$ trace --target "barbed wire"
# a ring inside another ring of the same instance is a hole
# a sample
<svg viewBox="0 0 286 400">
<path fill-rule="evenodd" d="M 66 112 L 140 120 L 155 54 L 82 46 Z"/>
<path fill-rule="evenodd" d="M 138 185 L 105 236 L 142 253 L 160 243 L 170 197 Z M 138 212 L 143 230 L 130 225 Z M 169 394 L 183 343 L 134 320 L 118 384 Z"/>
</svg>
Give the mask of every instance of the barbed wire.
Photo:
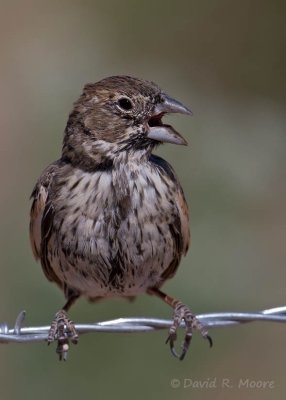
<svg viewBox="0 0 286 400">
<path fill-rule="evenodd" d="M 112 320 L 88 324 L 74 324 L 78 334 L 83 334 L 97 332 L 124 333 L 150 332 L 162 329 L 169 329 L 173 321 L 164 319 L 150 318 L 120 318 Z M 231 326 L 257 321 L 286 323 L 286 306 L 281 306 L 257 312 L 226 312 L 202 314 L 196 316 L 206 327 L 210 328 Z M 12 343 L 10 342 L 25 343 L 46 341 L 47 339 L 50 326 L 30 327 L 24 327 L 23 324 L 27 313 L 23 311 L 19 313 L 13 328 L 9 328 L 7 323 L 0 323 L 0 343 Z M 183 328 L 186 326 L 182 323 L 180 327 Z"/>
</svg>

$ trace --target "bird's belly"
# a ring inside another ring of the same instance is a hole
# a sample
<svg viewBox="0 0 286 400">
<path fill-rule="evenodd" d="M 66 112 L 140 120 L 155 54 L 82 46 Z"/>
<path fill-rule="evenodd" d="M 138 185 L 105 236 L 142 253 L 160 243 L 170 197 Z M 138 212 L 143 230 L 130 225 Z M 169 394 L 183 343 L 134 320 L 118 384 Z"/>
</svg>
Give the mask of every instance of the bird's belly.
<svg viewBox="0 0 286 400">
<path fill-rule="evenodd" d="M 173 257 L 173 242 L 167 227 L 162 224 L 155 225 L 150 223 L 146 223 L 140 227 L 140 222 L 131 216 L 122 223 L 118 230 L 114 230 L 114 234 L 110 236 L 103 235 L 105 228 L 90 235 L 79 235 L 75 241 L 74 246 L 61 246 L 53 257 L 57 258 L 52 261 L 56 273 L 68 286 L 77 290 L 89 297 L 114 296 L 133 296 L 149 288 L 160 284 L 162 274 L 172 261 Z M 81 230 L 79 225 L 78 230 Z"/>
<path fill-rule="evenodd" d="M 107 190 L 105 198 L 97 199 L 96 206 L 87 198 L 81 198 L 82 207 L 76 217 L 72 211 L 72 205 L 70 211 L 66 216 L 57 233 L 50 240 L 50 262 L 56 275 L 68 286 L 91 298 L 111 296 L 133 296 L 149 288 L 160 284 L 162 274 L 171 263 L 174 256 L 174 245 L 168 222 L 172 216 L 170 210 L 166 204 L 161 205 L 160 211 L 154 201 L 154 193 L 150 190 L 150 197 L 145 192 L 144 199 L 134 190 L 129 208 L 123 216 Z M 104 196 L 103 188 L 99 195 Z"/>
</svg>

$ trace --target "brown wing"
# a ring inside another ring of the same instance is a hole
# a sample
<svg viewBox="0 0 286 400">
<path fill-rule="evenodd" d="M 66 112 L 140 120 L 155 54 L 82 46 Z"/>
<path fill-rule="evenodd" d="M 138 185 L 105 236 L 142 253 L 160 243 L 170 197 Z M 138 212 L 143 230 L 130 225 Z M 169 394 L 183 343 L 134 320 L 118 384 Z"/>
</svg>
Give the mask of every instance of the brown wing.
<svg viewBox="0 0 286 400">
<path fill-rule="evenodd" d="M 183 242 L 183 254 L 186 255 L 191 243 L 190 231 L 189 226 L 189 212 L 187 203 L 184 196 L 183 190 L 180 188 L 181 189 L 177 192 L 175 201 L 177 205 L 181 227 L 182 238 Z"/>
<path fill-rule="evenodd" d="M 59 162 L 55 162 L 46 168 L 39 179 L 34 188 L 31 197 L 33 200 L 30 213 L 30 238 L 32 250 L 36 260 L 40 259 L 46 276 L 50 280 L 59 283 L 57 278 L 50 267 L 47 264 L 47 255 L 45 251 L 43 251 L 44 246 L 43 245 L 45 242 L 51 227 L 52 219 L 52 212 L 53 210 L 52 205 L 49 201 L 49 193 L 56 173 L 59 167 Z"/>
<path fill-rule="evenodd" d="M 161 172 L 168 178 L 175 182 L 178 189 L 176 195 L 175 193 L 174 202 L 176 206 L 177 212 L 172 223 L 168 226 L 172 235 L 174 243 L 174 256 L 173 260 L 166 270 L 162 273 L 162 280 L 168 279 L 172 277 L 175 273 L 179 265 L 180 261 L 182 255 L 187 253 L 190 243 L 189 217 L 188 208 L 184 195 L 183 191 L 177 178 L 171 166 L 164 160 L 157 156 L 153 155 L 150 157 L 150 161 L 160 168 Z"/>
</svg>

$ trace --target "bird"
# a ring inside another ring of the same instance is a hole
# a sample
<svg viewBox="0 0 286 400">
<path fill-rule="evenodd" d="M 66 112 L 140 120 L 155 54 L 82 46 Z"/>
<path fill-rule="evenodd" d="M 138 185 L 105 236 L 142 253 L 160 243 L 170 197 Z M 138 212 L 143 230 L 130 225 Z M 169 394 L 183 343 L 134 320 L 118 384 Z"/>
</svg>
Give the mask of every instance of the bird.
<svg viewBox="0 0 286 400">
<path fill-rule="evenodd" d="M 32 203 L 30 214 L 30 239 L 34 257 L 39 260 L 46 278 L 54 283 L 64 292 L 66 303 L 55 315 L 48 334 L 48 344 L 57 339 L 57 351 L 60 359 L 66 360 L 70 342 L 77 343 L 78 335 L 73 322 L 69 319 L 68 310 L 81 295 L 92 301 L 114 297 L 132 299 L 141 294 L 147 294 L 159 297 L 173 309 L 173 320 L 167 340 L 173 355 L 182 360 L 188 351 L 194 328 L 212 345 L 212 341 L 205 326 L 198 320 L 187 305 L 163 292 L 161 288 L 164 282 L 175 275 L 183 255 L 187 253 L 190 244 L 189 213 L 183 190 L 171 164 L 152 152 L 163 143 L 187 145 L 187 140 L 171 126 L 162 121 L 163 115 L 171 113 L 192 114 L 191 110 L 164 92 L 153 82 L 123 75 L 107 77 L 95 83 L 87 83 L 69 115 L 64 135 L 61 157 L 46 168 L 37 181 L 31 195 Z M 180 354 L 175 349 L 178 328 L 183 320 L 186 330 Z"/>
</svg>

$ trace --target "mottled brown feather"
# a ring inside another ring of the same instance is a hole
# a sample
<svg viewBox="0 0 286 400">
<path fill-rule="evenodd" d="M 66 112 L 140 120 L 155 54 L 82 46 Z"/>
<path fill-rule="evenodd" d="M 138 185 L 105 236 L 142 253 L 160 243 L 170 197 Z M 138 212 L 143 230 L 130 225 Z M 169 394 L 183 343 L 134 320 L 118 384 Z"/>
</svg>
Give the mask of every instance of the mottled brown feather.
<svg viewBox="0 0 286 400">
<path fill-rule="evenodd" d="M 189 215 L 187 203 L 185 199 L 183 191 L 176 175 L 173 169 L 169 163 L 165 160 L 160 157 L 155 155 L 151 155 L 150 161 L 156 165 L 167 178 L 172 180 L 176 182 L 177 191 L 174 196 L 174 205 L 176 209 L 177 216 L 174 223 L 170 224 L 169 227 L 173 238 L 174 244 L 174 257 L 171 263 L 162 274 L 162 285 L 166 279 L 172 278 L 175 274 L 179 265 L 181 258 L 182 254 L 186 254 L 190 244 Z"/>
<path fill-rule="evenodd" d="M 50 266 L 48 261 L 46 248 L 48 240 L 48 232 L 51 226 L 51 206 L 49 212 L 49 193 L 56 173 L 61 161 L 59 160 L 47 167 L 43 172 L 35 186 L 32 192 L 31 197 L 33 201 L 30 214 L 30 240 L 34 256 L 36 260 L 40 259 L 45 274 L 48 280 L 56 282 L 61 287 L 62 285 Z"/>
</svg>

